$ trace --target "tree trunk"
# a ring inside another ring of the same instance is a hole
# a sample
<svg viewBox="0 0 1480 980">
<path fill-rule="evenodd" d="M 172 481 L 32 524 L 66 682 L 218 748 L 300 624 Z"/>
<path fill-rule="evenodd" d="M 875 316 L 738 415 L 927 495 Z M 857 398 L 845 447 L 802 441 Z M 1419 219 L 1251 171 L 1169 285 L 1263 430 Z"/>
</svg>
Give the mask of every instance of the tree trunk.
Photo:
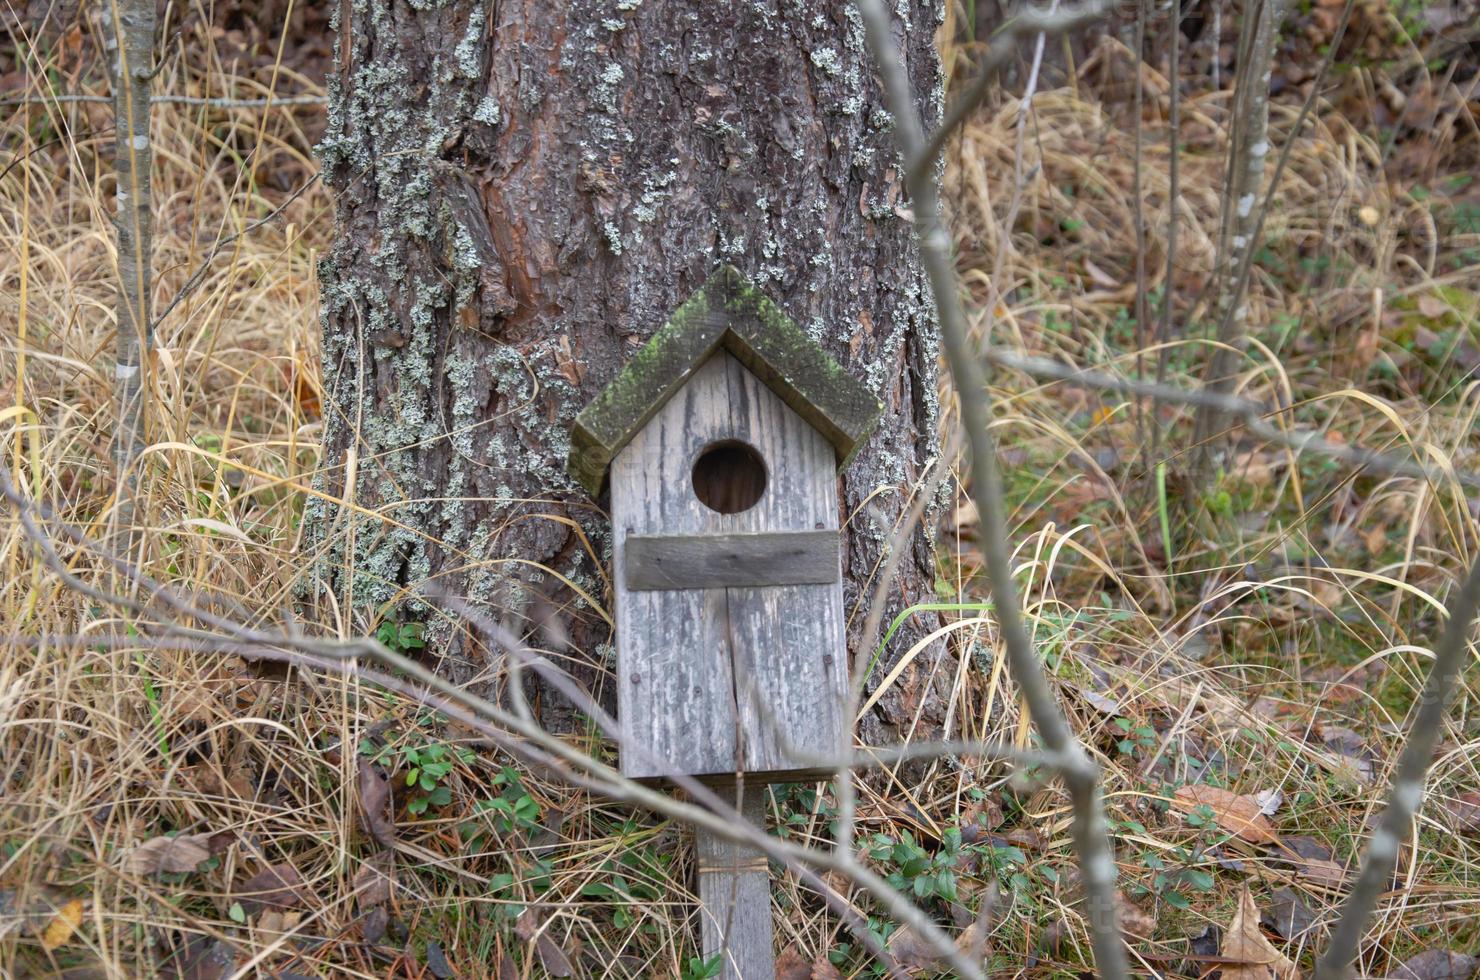
<svg viewBox="0 0 1480 980">
<path fill-rule="evenodd" d="M 532 622 L 532 599 L 553 610 L 571 644 L 553 658 L 601 692 L 610 630 L 580 591 L 603 605 L 610 532 L 603 513 L 566 475 L 565 459 L 573 417 L 720 262 L 735 264 L 884 400 L 887 415 L 843 478 L 849 609 L 868 597 L 883 549 L 937 453 L 937 350 L 933 308 L 915 247 L 886 113 L 852 5 L 792 2 L 463 2 L 346 0 L 337 6 L 337 59 L 322 164 L 337 195 L 337 241 L 322 265 L 326 491 L 361 510 L 313 502 L 305 516 L 316 594 L 364 630 L 384 611 L 428 620 L 428 648 L 458 680 L 499 681 L 476 638 L 436 597 L 459 596 L 509 625 Z M 904 0 L 904 44 L 927 122 L 939 116 L 940 75 L 933 41 L 940 10 L 921 0 Z M 952 671 L 901 684 L 867 735 L 885 739 L 922 710 L 926 729 L 943 714 Z M 887 614 L 931 597 L 934 569 L 928 532 L 911 535 Z M 901 651 L 928 625 L 920 620 L 890 644 Z M 539 708 L 556 725 L 564 709 L 549 697 Z"/>
</svg>

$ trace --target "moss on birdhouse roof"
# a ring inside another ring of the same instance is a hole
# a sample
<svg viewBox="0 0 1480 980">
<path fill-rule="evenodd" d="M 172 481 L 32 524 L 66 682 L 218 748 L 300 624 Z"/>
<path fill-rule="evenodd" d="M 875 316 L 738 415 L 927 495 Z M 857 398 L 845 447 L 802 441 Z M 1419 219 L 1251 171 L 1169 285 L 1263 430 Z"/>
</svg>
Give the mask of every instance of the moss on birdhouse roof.
<svg viewBox="0 0 1480 980">
<path fill-rule="evenodd" d="M 714 352 L 724 347 L 833 444 L 841 470 L 867 438 L 882 412 L 882 403 L 737 270 L 724 265 L 672 315 L 606 388 L 576 417 L 567 469 L 593 496 L 600 493 L 610 461 Z"/>
</svg>

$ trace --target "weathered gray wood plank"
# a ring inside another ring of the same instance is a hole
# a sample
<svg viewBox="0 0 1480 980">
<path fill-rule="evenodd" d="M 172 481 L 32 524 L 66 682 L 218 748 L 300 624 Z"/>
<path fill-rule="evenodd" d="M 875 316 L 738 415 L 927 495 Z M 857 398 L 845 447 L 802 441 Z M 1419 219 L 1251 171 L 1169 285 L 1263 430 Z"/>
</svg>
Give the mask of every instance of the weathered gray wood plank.
<svg viewBox="0 0 1480 980">
<path fill-rule="evenodd" d="M 820 758 L 836 758 L 846 728 L 841 709 L 847 676 L 840 583 L 653 590 L 632 589 L 631 540 L 647 535 L 678 536 L 835 533 L 840 526 L 833 446 L 728 352 L 718 351 L 616 457 L 612 469 L 623 773 L 641 779 L 671 771 L 722 779 L 740 769 L 777 778 L 817 771 Z M 759 501 L 747 511 L 723 515 L 704 506 L 693 492 L 692 465 L 706 446 L 732 438 L 753 445 L 765 462 L 769 480 Z"/>
<path fill-rule="evenodd" d="M 737 710 L 743 741 L 745 771 L 781 778 L 788 771 L 816 771 L 818 757 L 837 758 L 847 728 L 842 717 L 848 667 L 844 650 L 841 586 L 837 583 L 728 589 L 729 639 L 734 668 Z M 743 365 L 733 359 L 727 362 L 731 424 L 766 459 L 771 482 L 757 506 L 733 516 L 737 530 L 779 532 L 838 531 L 839 509 L 833 449 L 829 442 Z"/>
<path fill-rule="evenodd" d="M 633 591 L 627 588 L 627 540 L 635 535 L 708 533 L 731 530 L 693 494 L 690 466 L 704 446 L 729 434 L 726 364 L 717 356 L 698 368 L 692 378 L 618 454 L 611 468 L 617 629 L 620 759 L 623 775 L 641 779 L 676 771 L 688 774 L 732 773 L 736 766 L 736 724 L 725 590 Z"/>
<path fill-rule="evenodd" d="M 694 536 L 632 535 L 626 539 L 626 587 L 632 591 L 817 584 L 840 582 L 839 537 L 836 529 Z"/>
<path fill-rule="evenodd" d="M 767 859 L 761 852 L 698 832 L 696 838 L 698 891 L 701 902 L 701 949 L 705 958 L 718 954 L 724 958 L 721 976 L 730 980 L 771 980 L 774 976 L 773 927 Z M 766 790 L 764 784 L 746 783 L 741 805 L 742 818 L 763 830 L 766 818 Z M 732 798 L 734 785 L 720 789 L 721 796 Z"/>
</svg>

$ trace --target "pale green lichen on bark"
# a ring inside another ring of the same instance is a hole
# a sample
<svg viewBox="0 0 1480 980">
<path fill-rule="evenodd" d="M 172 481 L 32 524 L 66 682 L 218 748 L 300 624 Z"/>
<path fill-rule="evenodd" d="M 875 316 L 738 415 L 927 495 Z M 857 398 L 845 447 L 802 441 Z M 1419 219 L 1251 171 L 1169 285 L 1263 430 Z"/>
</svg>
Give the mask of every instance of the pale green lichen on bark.
<svg viewBox="0 0 1480 980">
<path fill-rule="evenodd" d="M 440 377 L 451 397 L 450 419 L 443 420 L 428 395 L 437 383 L 439 325 L 452 308 L 475 304 L 481 260 L 469 233 L 438 198 L 433 169 L 458 120 L 475 113 L 474 95 L 463 81 L 479 77 L 478 44 L 483 20 L 480 6 L 471 13 L 452 52 L 435 54 L 429 99 L 450 103 L 451 111 L 426 111 L 409 96 L 411 79 L 422 74 L 407 64 L 393 44 L 380 46 L 374 59 L 352 58 L 349 85 L 330 75 L 330 118 L 318 150 L 325 169 L 341 168 L 373 182 L 380 233 L 368 244 L 343 234 L 321 264 L 325 390 L 338 400 L 326 414 L 326 425 L 344 427 L 359 419 L 351 440 L 360 461 L 356 486 L 343 488 L 351 504 L 372 501 L 403 527 L 315 498 L 305 510 L 310 545 L 319 545 L 311 579 L 340 580 L 348 573 L 347 594 L 352 605 L 377 607 L 403 595 L 406 585 L 429 577 L 433 565 L 426 534 L 407 529 L 434 526 L 456 529 L 467 485 L 477 398 L 468 397 L 477 368 L 450 358 Z M 357 42 L 368 24 L 377 38 L 395 36 L 387 8 L 358 0 L 351 8 Z M 428 278 L 407 275 L 406 249 L 435 247 L 441 241 L 446 274 Z M 422 471 L 420 448 L 445 437 L 455 448 L 447 474 L 440 480 Z M 379 384 L 385 404 L 370 412 L 359 411 L 365 386 Z M 441 10 L 443 2 L 413 3 L 419 12 Z M 330 329 L 333 322 L 358 324 L 356 329 Z M 340 7 L 335 6 L 333 29 L 339 30 Z"/>
</svg>

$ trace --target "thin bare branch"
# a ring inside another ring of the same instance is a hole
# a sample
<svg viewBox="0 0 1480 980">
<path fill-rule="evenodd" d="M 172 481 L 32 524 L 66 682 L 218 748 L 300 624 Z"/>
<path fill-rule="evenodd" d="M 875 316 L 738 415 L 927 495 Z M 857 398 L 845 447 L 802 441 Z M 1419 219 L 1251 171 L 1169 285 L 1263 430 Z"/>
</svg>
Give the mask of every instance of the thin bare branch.
<svg viewBox="0 0 1480 980">
<path fill-rule="evenodd" d="M 283 211 L 315 184 L 320 178 L 321 174 L 315 173 L 295 190 L 279 205 L 264 216 L 252 222 L 238 232 L 218 240 L 196 269 L 155 319 L 154 326 L 158 326 L 184 299 L 200 285 L 214 260 L 225 248 L 242 237 L 277 219 Z"/>
<path fill-rule="evenodd" d="M 1374 830 L 1360 872 L 1342 910 L 1326 951 L 1317 964 L 1316 980 L 1341 980 L 1348 976 L 1366 925 L 1389 881 L 1402 843 L 1412 831 L 1412 822 L 1422 802 L 1425 782 L 1438 742 L 1449 697 L 1462 686 L 1462 675 L 1468 663 L 1471 628 L 1480 607 L 1480 560 L 1476 561 L 1447 606 L 1447 620 L 1414 714 L 1408 724 L 1407 741 L 1396 765 L 1386 806 Z"/>
<path fill-rule="evenodd" d="M 970 346 L 949 237 L 939 219 L 940 206 L 933 168 L 917 165 L 930 157 L 908 82 L 890 31 L 889 16 L 880 0 L 860 0 L 867 38 L 894 121 L 894 130 L 902 159 L 916 163 L 907 167 L 907 179 L 923 263 L 929 275 L 941 328 L 943 348 L 954 380 L 970 454 L 971 494 L 981 519 L 981 547 L 1009 666 L 1026 700 L 1030 715 L 1048 749 L 1069 763 L 1061 770 L 1074 804 L 1073 834 L 1081 865 L 1097 969 L 1101 976 L 1116 980 L 1129 974 L 1117 920 L 1115 894 L 1116 866 L 1099 798 L 1097 769 L 1081 749 L 1058 705 L 1026 628 L 1012 576 L 995 442 L 990 429 L 992 407 L 985 377 Z"/>
</svg>

